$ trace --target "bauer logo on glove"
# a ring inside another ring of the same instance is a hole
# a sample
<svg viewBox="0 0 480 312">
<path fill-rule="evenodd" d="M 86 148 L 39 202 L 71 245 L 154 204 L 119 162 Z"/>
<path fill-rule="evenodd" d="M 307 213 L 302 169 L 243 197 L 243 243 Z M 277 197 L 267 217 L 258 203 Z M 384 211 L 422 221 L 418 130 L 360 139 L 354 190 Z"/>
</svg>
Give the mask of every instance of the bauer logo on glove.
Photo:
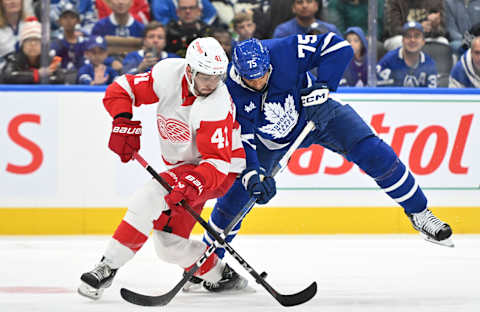
<svg viewBox="0 0 480 312">
<path fill-rule="evenodd" d="M 142 133 L 142 129 L 140 128 L 122 127 L 117 126 L 112 129 L 113 134 L 114 133 L 127 134 L 141 135 Z"/>
<path fill-rule="evenodd" d="M 113 120 L 112 125 L 112 129 L 108 147 L 119 156 L 122 162 L 126 162 L 130 161 L 133 157 L 134 153 L 139 151 L 140 147 L 140 137 L 142 133 L 142 127 L 140 121 L 133 121 L 127 118 L 120 117 Z"/>
</svg>

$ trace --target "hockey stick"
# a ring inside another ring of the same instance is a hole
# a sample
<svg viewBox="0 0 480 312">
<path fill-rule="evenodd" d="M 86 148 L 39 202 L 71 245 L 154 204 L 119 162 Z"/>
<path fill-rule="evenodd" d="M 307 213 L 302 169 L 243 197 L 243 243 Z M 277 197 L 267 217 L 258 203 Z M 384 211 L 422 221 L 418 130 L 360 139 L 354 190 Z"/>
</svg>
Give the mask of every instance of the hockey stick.
<svg viewBox="0 0 480 312">
<path fill-rule="evenodd" d="M 282 170 L 286 167 L 289 160 L 292 155 L 298 148 L 304 140 L 309 133 L 315 128 L 314 121 L 309 121 L 301 132 L 289 148 L 276 165 L 272 168 L 271 175 L 273 177 Z M 223 233 L 226 237 L 228 234 L 237 224 L 250 210 L 254 205 L 256 201 L 255 198 L 252 197 L 244 206 L 231 222 L 225 229 Z"/>
<path fill-rule="evenodd" d="M 265 273 L 259 274 L 210 226 L 206 221 L 185 202 L 180 203 L 207 231 L 222 246 L 254 277 L 256 282 L 260 284 L 283 306 L 294 306 L 305 302 L 311 299 L 316 294 L 317 288 L 316 282 L 314 282 L 308 287 L 300 292 L 289 295 L 283 295 L 278 292 L 269 284 L 264 279 Z M 122 287 L 121 292 L 122 298 L 131 303 L 144 306 L 151 306 L 162 305 L 163 299 L 160 303 L 157 296 L 149 296 L 136 293 Z M 135 154 L 135 158 L 162 186 L 170 192 L 172 188 L 171 187 L 139 154 Z M 212 244 L 209 248 L 211 255 L 216 247 Z"/>
<path fill-rule="evenodd" d="M 219 243 L 215 240 L 204 253 L 190 269 L 191 270 L 186 271 L 181 280 L 169 291 L 167 293 L 150 298 L 150 300 L 154 301 L 156 306 L 163 306 L 168 304 L 191 278 L 218 247 L 221 247 Z M 302 131 L 286 152 L 272 170 L 271 176 L 275 176 L 280 171 L 285 168 L 291 156 L 300 145 L 308 134 L 315 128 L 314 123 L 310 121 L 304 128 Z M 220 235 L 224 239 L 243 217 L 249 212 L 256 202 L 254 198 L 250 198 L 249 200 L 242 208 L 235 217 Z M 267 272 L 263 272 L 259 275 L 266 279 Z M 139 160 L 142 165 L 145 164 Z"/>
</svg>

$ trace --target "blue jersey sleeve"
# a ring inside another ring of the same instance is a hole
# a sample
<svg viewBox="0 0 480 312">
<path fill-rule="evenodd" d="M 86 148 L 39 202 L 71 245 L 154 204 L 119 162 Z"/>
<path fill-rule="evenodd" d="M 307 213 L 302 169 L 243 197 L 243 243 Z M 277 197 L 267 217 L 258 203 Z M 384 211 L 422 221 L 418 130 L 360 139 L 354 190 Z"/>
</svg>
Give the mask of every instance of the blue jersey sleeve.
<svg viewBox="0 0 480 312">
<path fill-rule="evenodd" d="M 123 63 L 123 71 L 124 73 L 133 74 L 137 74 L 138 72 L 138 67 L 141 62 L 142 62 L 143 58 L 141 58 L 137 51 L 133 51 L 133 52 L 128 53 L 123 60 L 122 65 Z"/>
<path fill-rule="evenodd" d="M 89 65 L 83 65 L 78 71 L 77 76 L 77 80 L 78 84 L 89 85 L 93 80 L 92 67 Z"/>
<path fill-rule="evenodd" d="M 248 168 L 252 168 L 259 169 L 259 162 L 258 157 L 256 151 L 256 142 L 255 135 L 256 129 L 257 117 L 260 112 L 258 107 L 251 101 L 247 108 L 237 105 L 237 120 L 241 126 L 241 136 L 243 145 L 246 155 L 246 164 Z"/>
<path fill-rule="evenodd" d="M 106 84 L 110 84 L 113 83 L 113 82 L 118 75 L 118 72 L 116 71 L 111 67 L 107 67 L 106 71 L 105 72 L 105 76 L 108 76 L 108 80 L 107 80 Z"/>
<path fill-rule="evenodd" d="M 382 58 L 378 63 L 376 67 L 377 85 L 378 86 L 393 86 L 394 84 L 394 80 L 392 76 L 392 66 L 393 68 L 392 61 L 393 61 L 396 54 L 398 53 L 397 50 L 393 50 L 395 51 L 390 51 L 385 55 Z"/>
<path fill-rule="evenodd" d="M 176 21 L 176 11 L 175 4 L 170 0 L 157 0 L 151 2 L 151 9 L 154 20 L 156 20 L 163 24 L 163 25 L 167 25 L 172 19 Z"/>
<path fill-rule="evenodd" d="M 210 1 L 208 0 L 202 0 L 203 9 L 202 10 L 202 19 L 206 24 L 211 25 L 215 20 L 217 16 L 217 11 Z"/>
<path fill-rule="evenodd" d="M 281 63 L 290 68 L 297 68 L 299 75 L 312 69 L 317 67 L 317 82 L 326 83 L 331 91 L 336 91 L 341 78 L 347 66 L 350 62 L 353 56 L 353 50 L 348 42 L 344 40 L 340 37 L 331 32 L 323 35 L 294 35 L 286 37 L 282 39 L 276 39 L 279 45 L 284 45 L 284 49 L 273 49 L 283 54 L 284 61 Z M 295 62 L 298 64 L 291 64 Z"/>
</svg>

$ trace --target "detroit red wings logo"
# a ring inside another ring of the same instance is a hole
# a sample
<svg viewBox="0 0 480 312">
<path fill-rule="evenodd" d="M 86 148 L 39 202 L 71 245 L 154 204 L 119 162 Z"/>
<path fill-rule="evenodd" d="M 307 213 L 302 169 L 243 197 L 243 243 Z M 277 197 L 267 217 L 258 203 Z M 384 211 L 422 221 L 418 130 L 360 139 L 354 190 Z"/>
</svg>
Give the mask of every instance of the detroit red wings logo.
<svg viewBox="0 0 480 312">
<path fill-rule="evenodd" d="M 181 121 L 175 119 L 167 118 L 163 117 L 161 114 L 157 114 L 157 122 L 160 135 L 164 140 L 168 140 L 173 143 L 183 143 L 191 141 L 192 135 L 188 126 L 188 125 Z"/>
</svg>

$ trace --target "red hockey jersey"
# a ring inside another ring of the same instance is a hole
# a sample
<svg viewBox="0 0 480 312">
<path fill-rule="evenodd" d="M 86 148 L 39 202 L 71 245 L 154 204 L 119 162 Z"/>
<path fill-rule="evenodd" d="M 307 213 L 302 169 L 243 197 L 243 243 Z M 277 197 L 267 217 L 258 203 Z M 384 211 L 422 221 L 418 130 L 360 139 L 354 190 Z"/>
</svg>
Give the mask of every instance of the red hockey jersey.
<svg viewBox="0 0 480 312">
<path fill-rule="evenodd" d="M 125 112 L 132 113 L 132 105 L 138 106 L 149 104 L 157 104 L 157 121 L 160 140 L 161 156 L 169 169 L 188 162 L 197 165 L 195 170 L 205 178 L 206 183 L 205 188 L 214 189 L 220 185 L 229 172 L 240 173 L 245 167 L 245 152 L 242 145 L 240 134 L 240 126 L 235 119 L 235 106 L 226 87 L 222 82 L 208 97 L 197 97 L 189 95 L 185 72 L 186 64 L 184 59 L 171 58 L 163 60 L 155 65 L 150 72 L 134 75 L 123 75 L 108 87 L 103 102 L 105 107 L 112 117 Z"/>
</svg>

